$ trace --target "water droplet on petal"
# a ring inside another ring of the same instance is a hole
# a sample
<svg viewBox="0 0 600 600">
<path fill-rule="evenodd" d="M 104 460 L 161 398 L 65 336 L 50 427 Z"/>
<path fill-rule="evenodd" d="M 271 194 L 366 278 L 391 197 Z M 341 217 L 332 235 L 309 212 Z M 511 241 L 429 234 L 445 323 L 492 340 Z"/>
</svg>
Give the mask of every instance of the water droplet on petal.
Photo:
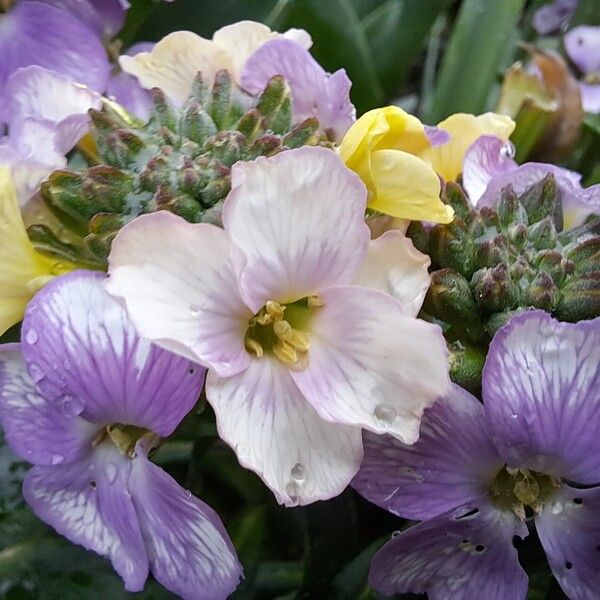
<svg viewBox="0 0 600 600">
<path fill-rule="evenodd" d="M 189 311 L 192 316 L 196 316 L 198 315 L 200 311 L 200 307 L 196 304 L 190 304 L 189 307 Z"/>
<path fill-rule="evenodd" d="M 36 331 L 32 328 L 27 331 L 27 332 L 25 336 L 25 340 L 28 344 L 32 345 L 36 343 L 38 340 L 38 335 Z"/>
<path fill-rule="evenodd" d="M 105 471 L 107 480 L 109 484 L 111 484 L 115 482 L 117 475 L 117 467 L 112 463 L 108 463 L 105 467 Z"/>
<path fill-rule="evenodd" d="M 59 405 L 60 409 L 64 414 L 72 416 L 76 416 L 82 413 L 84 408 L 84 403 L 79 399 L 69 394 L 66 394 L 61 397 L 59 401 Z"/>
<path fill-rule="evenodd" d="M 558 514 L 562 513 L 563 509 L 563 503 L 559 501 L 554 501 L 551 506 L 551 510 L 552 514 Z"/>
<path fill-rule="evenodd" d="M 189 490 L 185 490 L 185 494 L 188 498 L 192 497 L 192 492 Z"/>
<path fill-rule="evenodd" d="M 289 482 L 286 486 L 285 491 L 286 493 L 289 497 L 292 502 L 295 503 L 297 499 L 297 483 L 295 482 Z"/>
<path fill-rule="evenodd" d="M 393 407 L 386 404 L 379 404 L 375 407 L 374 414 L 375 418 L 379 421 L 385 426 L 389 426 L 396 420 L 397 416 L 397 411 Z"/>
<path fill-rule="evenodd" d="M 60 464 L 64 462 L 65 458 L 63 455 L 58 454 L 54 454 L 51 458 L 51 464 L 55 466 Z"/>
<path fill-rule="evenodd" d="M 29 374 L 34 382 L 39 382 L 44 378 L 45 374 L 43 370 L 39 364 L 33 362 L 29 364 L 28 369 Z"/>
<path fill-rule="evenodd" d="M 516 413 L 512 413 L 511 416 L 512 419 L 516 419 L 518 418 L 518 414 Z"/>
<path fill-rule="evenodd" d="M 398 537 L 401 533 L 401 531 L 397 530 L 392 533 L 391 537 L 394 538 Z"/>
<path fill-rule="evenodd" d="M 307 470 L 305 466 L 301 463 L 296 463 L 291 470 L 291 475 L 293 479 L 299 482 L 303 482 L 306 478 Z"/>
</svg>

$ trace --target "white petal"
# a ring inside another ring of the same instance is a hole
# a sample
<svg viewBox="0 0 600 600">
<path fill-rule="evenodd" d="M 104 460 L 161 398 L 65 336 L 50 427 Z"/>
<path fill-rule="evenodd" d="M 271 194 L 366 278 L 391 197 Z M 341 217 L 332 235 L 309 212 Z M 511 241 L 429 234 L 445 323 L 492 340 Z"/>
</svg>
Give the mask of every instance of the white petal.
<svg viewBox="0 0 600 600">
<path fill-rule="evenodd" d="M 230 378 L 220 378 L 210 371 L 207 381 L 206 395 L 216 413 L 219 436 L 232 446 L 242 465 L 255 471 L 273 491 L 278 501 L 286 506 L 303 505 L 337 496 L 348 484 L 358 470 L 362 457 L 361 433 L 359 428 L 330 423 L 322 420 L 296 387 L 285 367 L 270 357 L 252 360 L 246 371 Z"/>
<path fill-rule="evenodd" d="M 315 293 L 323 286 L 351 282 L 364 258 L 369 240 L 369 231 L 364 221 L 366 190 L 359 177 L 345 167 L 336 153 L 324 148 L 306 147 L 284 152 L 268 159 L 263 158 L 249 163 L 237 163 L 232 170 L 232 190 L 226 200 L 223 213 L 224 226 L 231 240 L 241 251 L 240 287 L 243 298 L 253 311 L 257 311 L 268 299 L 287 302 Z"/>
<path fill-rule="evenodd" d="M 182 104 L 189 95 L 195 77 L 200 70 L 205 81 L 212 83 L 217 71 L 221 69 L 231 70 L 232 66 L 228 53 L 216 44 L 188 31 L 177 31 L 166 36 L 155 45 L 152 51 L 139 53 L 134 57 L 123 55 L 119 58 L 119 64 L 124 71 L 135 76 L 144 88 L 160 87 L 176 104 Z"/>
<path fill-rule="evenodd" d="M 139 217 L 122 229 L 113 244 L 109 260 L 109 280 L 107 284 L 108 292 L 122 300 L 132 321 L 142 336 L 175 353 L 210 367 L 223 375 L 231 375 L 247 367 L 249 357 L 244 347 L 244 334 L 251 314 L 239 297 L 236 277 L 230 259 L 229 241 L 222 229 L 210 224 L 191 224 L 169 212 L 160 212 Z"/>
<path fill-rule="evenodd" d="M 396 230 L 389 230 L 369 244 L 367 256 L 354 280 L 354 285 L 377 289 L 392 295 L 399 300 L 405 314 L 409 316 L 416 316 L 420 309 L 430 284 L 428 269 L 431 262 L 429 257 L 415 248 L 411 240 L 402 233 Z"/>
</svg>

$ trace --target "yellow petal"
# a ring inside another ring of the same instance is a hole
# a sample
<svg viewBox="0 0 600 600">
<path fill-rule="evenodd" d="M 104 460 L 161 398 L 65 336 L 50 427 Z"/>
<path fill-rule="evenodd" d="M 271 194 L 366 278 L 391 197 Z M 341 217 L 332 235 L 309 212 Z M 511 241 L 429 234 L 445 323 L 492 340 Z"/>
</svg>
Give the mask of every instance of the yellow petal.
<svg viewBox="0 0 600 600">
<path fill-rule="evenodd" d="M 447 223 L 453 220 L 453 209 L 442 202 L 440 198 L 440 181 L 433 169 L 418 157 L 404 151 L 387 149 L 374 151 L 371 158 L 372 175 L 375 186 L 369 202 L 369 207 L 379 212 L 399 218 Z"/>
<path fill-rule="evenodd" d="M 355 170 L 359 167 L 360 163 L 366 160 L 366 156 L 389 130 L 389 126 L 384 109 L 374 109 L 364 114 L 352 125 L 343 138 L 338 150 L 341 158 L 349 168 Z"/>
<path fill-rule="evenodd" d="M 394 106 L 389 106 L 382 109 L 388 124 L 388 131 L 379 141 L 376 149 L 382 149 L 387 148 L 401 150 L 417 155 L 427 149 L 431 145 L 425 133 L 425 129 L 422 123 L 417 118 L 398 107 Z"/>
<path fill-rule="evenodd" d="M 229 53 L 209 39 L 205 39 L 194 33 L 187 31 L 177 31 L 166 36 L 158 42 L 150 52 L 142 52 L 132 57 L 124 55 L 118 59 L 123 71 L 135 76 L 144 88 L 160 87 L 175 103 L 182 104 L 190 94 L 192 85 L 197 73 L 201 71 L 205 81 L 212 83 L 217 71 L 221 69 L 233 70 Z"/>
<path fill-rule="evenodd" d="M 27 235 L 15 190 L 7 170 L 1 167 L 0 172 L 0 335 L 22 318 L 25 306 L 38 289 L 56 274 L 56 261 L 47 258 L 36 252 Z"/>
<path fill-rule="evenodd" d="M 438 124 L 439 128 L 448 132 L 451 136 L 450 141 L 445 144 L 430 148 L 421 154 L 422 158 L 428 161 L 437 173 L 447 181 L 454 181 L 461 174 L 464 155 L 471 144 L 482 135 L 492 135 L 507 141 L 515 127 L 514 121 L 507 116 L 490 112 L 477 116 L 471 114 L 459 113 L 452 115 Z"/>
</svg>

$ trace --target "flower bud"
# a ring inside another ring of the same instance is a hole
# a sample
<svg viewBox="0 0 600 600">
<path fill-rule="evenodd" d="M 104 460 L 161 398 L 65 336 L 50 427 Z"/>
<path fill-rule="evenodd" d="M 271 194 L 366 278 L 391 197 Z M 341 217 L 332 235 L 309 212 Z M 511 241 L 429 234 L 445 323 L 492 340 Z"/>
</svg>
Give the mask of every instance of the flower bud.
<svg viewBox="0 0 600 600">
<path fill-rule="evenodd" d="M 548 273 L 541 271 L 536 276 L 523 296 L 523 302 L 525 306 L 533 306 L 551 312 L 557 303 L 558 297 L 558 291 L 557 287 Z"/>
<path fill-rule="evenodd" d="M 476 317 L 476 309 L 468 282 L 462 275 L 449 268 L 432 272 L 430 285 L 424 303 L 424 310 L 430 314 L 449 323 L 472 322 Z"/>
<path fill-rule="evenodd" d="M 509 274 L 507 265 L 500 264 L 495 267 L 482 269 L 476 272 L 473 276 L 471 283 L 476 302 L 479 308 L 486 312 L 492 313 L 501 311 L 515 307 L 519 299 L 519 289 L 512 280 Z"/>
</svg>

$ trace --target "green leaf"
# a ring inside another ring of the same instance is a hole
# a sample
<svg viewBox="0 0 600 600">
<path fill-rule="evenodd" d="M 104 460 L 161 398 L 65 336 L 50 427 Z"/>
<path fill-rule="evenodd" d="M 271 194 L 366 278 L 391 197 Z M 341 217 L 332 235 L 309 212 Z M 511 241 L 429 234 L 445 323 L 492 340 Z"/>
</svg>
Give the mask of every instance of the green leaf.
<svg viewBox="0 0 600 600">
<path fill-rule="evenodd" d="M 500 1 L 478 0 L 463 0 L 438 75 L 436 88 L 431 108 L 425 116 L 427 122 L 437 122 L 455 112 L 481 113 L 488 108 L 488 100 L 498 76 L 510 60 L 511 56 L 507 56 L 507 47 L 512 55 L 514 46 L 513 41 L 518 23 L 525 0 L 506 0 Z"/>
</svg>

